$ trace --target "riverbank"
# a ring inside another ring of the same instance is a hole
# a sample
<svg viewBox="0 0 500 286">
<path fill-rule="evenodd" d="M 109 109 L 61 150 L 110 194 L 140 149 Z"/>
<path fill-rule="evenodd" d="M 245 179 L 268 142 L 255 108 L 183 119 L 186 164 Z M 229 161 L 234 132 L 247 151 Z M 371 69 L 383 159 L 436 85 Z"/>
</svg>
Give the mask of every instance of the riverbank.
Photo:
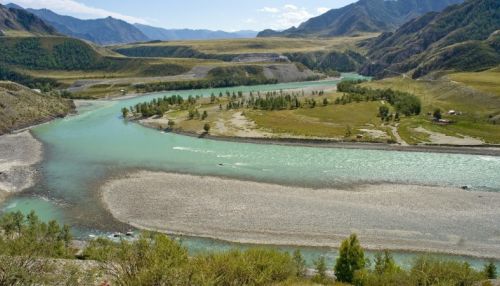
<svg viewBox="0 0 500 286">
<path fill-rule="evenodd" d="M 339 141 L 315 138 L 313 139 L 303 137 L 291 138 L 267 137 L 256 137 L 216 136 L 210 134 L 202 133 L 187 132 L 174 129 L 169 131 L 175 134 L 186 136 L 211 140 L 255 144 L 269 145 L 292 146 L 318 148 L 331 148 L 350 149 L 373 150 L 409 152 L 426 152 L 437 153 L 460 154 L 478 155 L 489 156 L 500 156 L 500 146 L 496 145 L 480 145 L 474 146 L 466 145 L 462 146 L 456 145 L 405 145 L 382 143 L 356 142 Z M 155 126 L 139 122 L 143 126 L 149 128 L 158 129 Z"/>
<path fill-rule="evenodd" d="M 43 151 L 42 144 L 31 135 L 30 131 L 26 130 L 19 133 L 0 136 L 0 201 L 10 194 L 20 192 L 31 187 L 35 184 L 38 171 L 35 166 L 42 160 Z"/>
<path fill-rule="evenodd" d="M 455 254 L 500 259 L 498 230 L 500 226 L 500 194 L 493 192 L 470 192 L 455 188 L 400 185 L 378 185 L 358 186 L 351 189 L 310 189 L 217 178 L 142 171 L 109 181 L 102 187 L 102 200 L 115 218 L 138 228 L 162 231 L 168 233 L 211 238 L 241 243 L 337 247 L 342 239 L 354 232 L 359 234 L 367 249 L 384 249 Z"/>
</svg>

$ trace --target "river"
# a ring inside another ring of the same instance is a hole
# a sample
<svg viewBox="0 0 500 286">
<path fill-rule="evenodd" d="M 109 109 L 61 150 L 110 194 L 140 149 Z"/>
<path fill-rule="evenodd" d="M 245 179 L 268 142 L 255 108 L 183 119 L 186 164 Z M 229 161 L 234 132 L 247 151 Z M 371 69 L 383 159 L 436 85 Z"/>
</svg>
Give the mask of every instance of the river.
<svg viewBox="0 0 500 286">
<path fill-rule="evenodd" d="M 319 90 L 337 84 L 335 80 L 317 82 L 291 83 L 274 85 L 160 93 L 116 101 L 97 101 L 79 109 L 79 114 L 33 128 L 33 133 L 44 145 L 44 159 L 40 166 L 42 175 L 37 186 L 4 202 L 3 211 L 21 210 L 25 212 L 35 210 L 44 219 L 55 219 L 73 226 L 77 237 L 85 238 L 90 233 L 100 234 L 127 230 L 128 227 L 116 221 L 102 205 L 98 188 L 106 179 L 129 170 L 145 169 L 194 174 L 220 176 L 239 179 L 308 187 L 345 186 L 364 183 L 392 183 L 446 186 L 470 186 L 472 190 L 500 191 L 500 158 L 474 155 L 401 152 L 374 150 L 325 149 L 316 148 L 251 144 L 205 140 L 160 132 L 121 120 L 121 109 L 158 97 L 171 94 L 208 96 L 212 93 L 231 91 L 267 91 L 272 90 L 310 88 Z M 182 238 L 192 252 L 214 249 L 226 249 L 235 245 L 223 242 L 196 238 Z M 335 254 L 332 250 L 305 248 L 306 255 L 311 259 L 327 252 L 331 262 Z M 399 254 L 400 260 L 408 258 L 410 254 Z M 483 261 L 471 258 L 472 263 L 478 265 Z M 346 77 L 357 78 L 357 75 L 347 73 Z"/>
</svg>

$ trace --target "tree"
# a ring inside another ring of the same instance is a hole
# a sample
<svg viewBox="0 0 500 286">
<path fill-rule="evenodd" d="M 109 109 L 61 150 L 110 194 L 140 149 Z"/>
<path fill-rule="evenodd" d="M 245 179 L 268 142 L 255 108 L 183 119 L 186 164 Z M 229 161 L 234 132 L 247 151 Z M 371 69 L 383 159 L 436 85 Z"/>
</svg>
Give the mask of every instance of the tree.
<svg viewBox="0 0 500 286">
<path fill-rule="evenodd" d="M 379 107 L 379 116 L 380 116 L 382 120 L 386 119 L 389 115 L 390 110 L 389 109 L 387 106 L 384 105 Z"/>
<path fill-rule="evenodd" d="M 349 238 L 343 241 L 340 247 L 339 252 L 339 256 L 337 259 L 334 269 L 337 280 L 341 282 L 351 283 L 353 281 L 354 275 L 356 271 L 361 270 L 365 267 L 365 261 L 364 252 L 361 246 L 356 234 L 352 234 Z"/>
<path fill-rule="evenodd" d="M 497 277 L 497 270 L 495 265 L 492 261 L 484 266 L 484 272 L 485 276 L 489 279 L 496 279 Z"/>
<path fill-rule="evenodd" d="M 315 261 L 314 265 L 315 264 L 317 274 L 313 277 L 313 282 L 319 283 L 323 283 L 326 282 L 327 278 L 326 271 L 327 267 L 326 266 L 326 261 L 324 257 L 325 256 L 321 256 Z"/>
<path fill-rule="evenodd" d="M 442 116 L 441 111 L 438 107 L 437 110 L 436 108 L 433 114 L 434 119 L 438 121 L 442 119 Z"/>
<path fill-rule="evenodd" d="M 296 266 L 297 270 L 297 277 L 304 277 L 306 273 L 306 263 L 300 251 L 298 249 L 294 251 L 293 256 L 293 260 Z"/>
<path fill-rule="evenodd" d="M 326 106 L 328 105 L 328 100 L 329 99 L 325 98 L 323 100 L 323 105 Z"/>
<path fill-rule="evenodd" d="M 206 133 L 210 133 L 209 132 L 211 128 L 210 124 L 209 123 L 205 123 L 203 128 Z"/>
<path fill-rule="evenodd" d="M 398 269 L 393 257 L 392 256 L 389 251 L 385 250 L 383 255 L 379 253 L 376 254 L 375 259 L 375 272 L 380 275 L 385 273 L 389 273 L 394 271 Z"/>
<path fill-rule="evenodd" d="M 126 119 L 129 113 L 129 111 L 125 106 L 123 109 L 122 107 L 122 112 L 123 118 L 124 118 Z"/>
<path fill-rule="evenodd" d="M 208 114 L 206 110 L 204 111 L 203 112 L 201 119 L 204 120 L 208 117 Z"/>
</svg>

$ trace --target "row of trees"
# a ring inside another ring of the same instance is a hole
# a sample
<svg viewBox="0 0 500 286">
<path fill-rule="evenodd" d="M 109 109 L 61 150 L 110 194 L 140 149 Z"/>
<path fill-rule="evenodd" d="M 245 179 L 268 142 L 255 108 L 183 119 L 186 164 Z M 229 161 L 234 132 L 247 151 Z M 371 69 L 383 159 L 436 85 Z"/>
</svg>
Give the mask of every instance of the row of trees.
<svg viewBox="0 0 500 286">
<path fill-rule="evenodd" d="M 201 96 L 193 96 L 191 95 L 186 99 L 179 95 L 173 95 L 171 96 L 165 96 L 160 98 L 156 98 L 148 102 L 139 103 L 134 106 L 128 108 L 124 107 L 122 110 L 122 114 L 124 118 L 127 118 L 129 114 L 133 114 L 135 116 L 140 116 L 144 118 L 154 116 L 152 115 L 164 116 L 162 115 L 173 107 L 179 108 L 185 110 L 192 109 L 193 104 L 194 106 Z"/>
<path fill-rule="evenodd" d="M 271 111 L 276 110 L 288 110 L 297 109 L 303 107 L 308 107 L 315 108 L 317 103 L 314 98 L 305 98 L 302 102 L 299 97 L 304 96 L 304 92 L 285 92 L 281 90 L 277 91 L 268 92 L 262 95 L 259 91 L 256 96 L 251 92 L 248 98 L 243 98 L 237 99 L 233 97 L 226 107 L 228 109 L 251 108 L 261 110 L 267 110 Z M 313 91 L 312 94 L 321 96 L 324 95 L 324 91 Z M 328 105 L 328 101 L 326 98 L 322 100 L 324 105 Z"/>
<path fill-rule="evenodd" d="M 55 222 L 44 223 L 33 213 L 26 216 L 19 212 L 4 215 L 0 220 L 0 285 L 94 285 L 105 277 L 111 278 L 112 285 L 272 285 L 278 283 L 308 280 L 306 262 L 299 250 L 291 254 L 272 249 L 252 248 L 244 251 L 234 250 L 226 252 L 189 255 L 187 249 L 165 235 L 151 232 L 142 233 L 138 239 L 131 241 L 125 240 L 114 242 L 104 238 L 99 238 L 90 242 L 79 257 L 80 259 L 98 261 L 94 268 L 82 267 L 72 267 L 70 261 L 76 261 L 76 251 L 70 247 L 71 235 L 68 226 L 60 226 Z M 400 286 L 455 285 L 472 286 L 483 280 L 496 278 L 496 269 L 493 263 L 486 264 L 483 271 L 474 270 L 469 264 L 443 260 L 425 256 L 417 258 L 409 269 L 404 269 L 398 266 L 389 252 L 377 255 L 373 261 L 367 259 L 356 235 L 352 235 L 340 245 L 339 255 L 333 268 L 337 281 L 363 286 Z M 316 274 L 311 280 L 316 283 L 329 285 L 333 283 L 332 277 L 327 274 L 326 260 L 322 257 L 315 262 Z M 71 259 L 63 263 L 53 258 Z"/>
<path fill-rule="evenodd" d="M 347 104 L 352 102 L 371 101 L 376 101 L 385 100 L 395 108 L 398 113 L 408 116 L 415 115 L 419 115 L 421 112 L 421 100 L 416 96 L 409 93 L 397 91 L 390 89 L 373 89 L 360 86 L 359 83 L 364 82 L 361 80 L 354 81 L 343 81 L 337 85 L 338 91 L 346 93 L 335 101 L 336 104 Z"/>
</svg>

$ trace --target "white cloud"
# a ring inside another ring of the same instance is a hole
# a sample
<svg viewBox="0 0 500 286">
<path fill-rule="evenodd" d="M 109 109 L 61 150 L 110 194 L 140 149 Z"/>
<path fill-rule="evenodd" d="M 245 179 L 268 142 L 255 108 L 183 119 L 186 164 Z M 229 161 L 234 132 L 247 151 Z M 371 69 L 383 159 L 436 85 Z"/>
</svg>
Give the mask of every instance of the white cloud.
<svg viewBox="0 0 500 286">
<path fill-rule="evenodd" d="M 13 2 L 25 8 L 32 8 L 37 9 L 46 8 L 58 13 L 75 16 L 81 18 L 87 19 L 94 18 L 104 18 L 109 16 L 126 21 L 130 23 L 135 23 L 148 24 L 146 20 L 139 18 L 109 11 L 102 9 L 89 6 L 74 0 L 17 0 L 13 1 L 9 0 L 0 0 L 0 3 L 6 4 L 12 2 Z"/>
<path fill-rule="evenodd" d="M 330 9 L 324 7 L 317 8 L 315 12 L 310 12 L 308 9 L 291 4 L 287 4 L 280 8 L 268 7 L 264 7 L 258 11 L 271 14 L 272 20 L 267 26 L 273 29 L 278 30 L 289 28 L 293 26 L 297 26 L 303 22 L 313 17 L 324 13 Z"/>
<path fill-rule="evenodd" d="M 290 10 L 296 10 L 300 9 L 296 6 L 291 4 L 288 4 L 284 6 L 285 9 Z"/>
<path fill-rule="evenodd" d="M 278 13 L 280 10 L 278 8 L 270 7 L 265 7 L 259 10 L 260 12 L 271 13 Z"/>
<path fill-rule="evenodd" d="M 318 15 L 319 14 L 323 14 L 329 11 L 331 9 L 329 8 L 324 7 L 321 7 L 317 8 Z"/>
</svg>

